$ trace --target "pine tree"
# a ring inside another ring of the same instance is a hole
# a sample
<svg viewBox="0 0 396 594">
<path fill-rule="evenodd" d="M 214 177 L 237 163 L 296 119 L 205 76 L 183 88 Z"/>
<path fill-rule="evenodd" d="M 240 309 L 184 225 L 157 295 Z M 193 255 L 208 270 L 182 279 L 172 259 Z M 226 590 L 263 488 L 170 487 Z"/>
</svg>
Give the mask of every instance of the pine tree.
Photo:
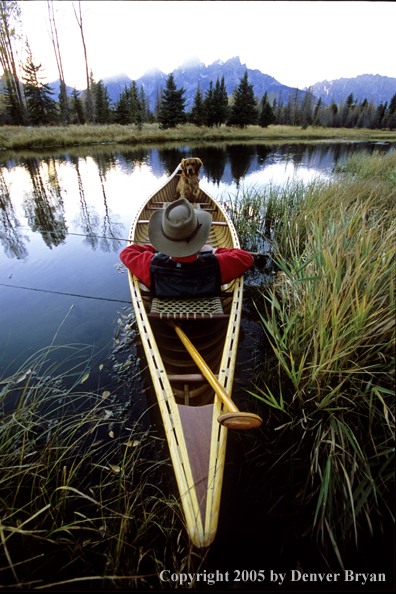
<svg viewBox="0 0 396 594">
<path fill-rule="evenodd" d="M 206 91 L 204 103 L 206 125 L 210 127 L 214 126 L 216 122 L 215 109 L 215 101 L 214 94 L 213 83 L 214 82 L 210 81 L 208 90 Z"/>
<path fill-rule="evenodd" d="M 190 116 L 190 121 L 194 124 L 199 127 L 205 124 L 205 106 L 202 92 L 198 84 L 198 88 L 194 98 L 194 101 Z"/>
<path fill-rule="evenodd" d="M 389 127 L 391 131 L 392 130 L 396 128 L 396 93 L 395 93 L 392 98 L 390 102 L 389 107 L 384 117 L 384 123 L 385 127 Z"/>
<path fill-rule="evenodd" d="M 72 93 L 72 105 L 71 109 L 74 122 L 81 125 L 85 123 L 84 111 L 82 103 L 78 92 L 75 86 Z"/>
<path fill-rule="evenodd" d="M 312 124 L 313 120 L 313 107 L 314 101 L 312 87 L 309 87 L 305 94 L 305 95 L 301 104 L 300 117 L 300 123 L 304 129 L 305 128 Z"/>
<path fill-rule="evenodd" d="M 107 89 L 104 85 L 102 80 L 98 80 L 100 81 L 94 85 L 94 89 L 93 93 L 95 104 L 95 121 L 100 124 L 110 123 L 111 119 L 110 98 Z"/>
<path fill-rule="evenodd" d="M 44 77 L 40 72 L 42 68 L 41 64 L 37 65 L 33 64 L 33 57 L 29 46 L 27 46 L 28 54 L 27 61 L 23 68 L 25 75 L 22 79 L 24 83 L 24 93 L 26 100 L 29 120 L 32 125 L 47 125 L 55 122 L 57 115 L 55 101 L 49 96 L 53 94 L 51 87 L 43 82 Z"/>
<path fill-rule="evenodd" d="M 240 83 L 236 88 L 233 95 L 234 97 L 234 101 L 232 105 L 229 119 L 226 125 L 233 126 L 237 126 L 243 128 L 251 124 L 256 124 L 258 119 L 258 111 L 256 101 L 254 94 L 253 85 L 248 83 L 248 73 L 246 71 L 244 76 L 240 79 Z"/>
<path fill-rule="evenodd" d="M 259 119 L 259 125 L 264 128 L 268 127 L 269 125 L 274 123 L 276 119 L 273 109 L 268 100 L 267 90 L 265 91 L 261 103 L 261 111 Z"/>
<path fill-rule="evenodd" d="M 229 108 L 228 107 L 228 97 L 226 89 L 224 76 L 223 74 L 221 84 L 217 78 L 216 84 L 213 95 L 214 115 L 215 125 L 219 127 L 227 121 Z"/>
<path fill-rule="evenodd" d="M 135 123 L 138 117 L 138 113 L 140 110 L 140 106 L 137 86 L 135 81 L 133 80 L 130 84 L 128 88 L 126 89 L 128 100 L 130 116 L 130 123 Z"/>
<path fill-rule="evenodd" d="M 130 124 L 130 112 L 128 100 L 127 90 L 125 88 L 125 91 L 121 92 L 120 96 L 118 100 L 115 105 L 115 109 L 114 114 L 115 122 L 121 125 L 126 125 Z"/>
<path fill-rule="evenodd" d="M 186 119 L 185 108 L 185 104 L 186 100 L 183 96 L 185 92 L 184 88 L 177 89 L 172 72 L 166 81 L 166 88 L 163 92 L 162 97 L 162 102 L 158 118 L 159 120 L 161 129 L 173 128 L 177 126 L 177 124 L 184 123 Z"/>
</svg>

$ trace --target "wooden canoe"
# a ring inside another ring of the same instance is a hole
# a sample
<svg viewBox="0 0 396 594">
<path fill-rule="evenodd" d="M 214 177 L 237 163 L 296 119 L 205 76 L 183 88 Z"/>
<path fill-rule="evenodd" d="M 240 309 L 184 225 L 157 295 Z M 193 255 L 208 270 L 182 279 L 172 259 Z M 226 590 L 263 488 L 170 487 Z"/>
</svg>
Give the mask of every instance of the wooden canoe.
<svg viewBox="0 0 396 594">
<path fill-rule="evenodd" d="M 217 530 L 226 448 L 227 428 L 217 422 L 218 416 L 227 411 L 219 398 L 202 375 L 164 315 L 154 312 L 153 300 L 147 288 L 129 271 L 129 281 L 134 309 L 164 426 L 184 512 L 188 534 L 196 547 L 206 547 L 213 541 Z M 215 375 L 229 396 L 231 396 L 242 307 L 243 277 L 239 277 L 231 283 L 222 287 L 221 303 L 223 311 L 212 314 L 204 313 L 195 314 L 199 319 L 191 319 L 191 314 L 181 312 L 178 323 Z M 181 170 L 179 166 L 160 189 L 147 199 L 132 223 L 129 236 L 131 242 L 148 243 L 148 221 L 153 211 L 173 201 Z M 239 247 L 239 240 L 233 224 L 221 206 L 201 188 L 195 206 L 209 211 L 212 216 L 212 225 L 208 243 L 214 247 Z"/>
</svg>

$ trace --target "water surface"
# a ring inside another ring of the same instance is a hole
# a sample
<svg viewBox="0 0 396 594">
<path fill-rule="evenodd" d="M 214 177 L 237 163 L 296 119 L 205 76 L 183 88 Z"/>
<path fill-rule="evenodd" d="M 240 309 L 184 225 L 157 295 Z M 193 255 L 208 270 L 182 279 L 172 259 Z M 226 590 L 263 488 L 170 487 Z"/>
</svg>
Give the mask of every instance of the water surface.
<svg viewBox="0 0 396 594">
<path fill-rule="evenodd" d="M 53 345 L 85 345 L 84 357 L 89 357 L 90 377 L 84 387 L 94 390 L 112 381 L 114 361 L 110 357 L 114 348 L 114 338 L 130 310 L 130 294 L 126 273 L 117 256 L 125 245 L 132 219 L 143 202 L 164 183 L 183 158 L 193 155 L 202 158 L 201 186 L 215 198 L 225 200 L 241 186 L 259 186 L 269 182 L 280 184 L 295 176 L 307 182 L 319 175 L 330 176 L 335 163 L 355 152 L 366 150 L 390 151 L 391 144 L 338 142 L 309 144 L 293 143 L 268 144 L 251 142 L 243 144 L 229 143 L 194 147 L 187 144 L 161 147 L 131 149 L 117 146 L 78 148 L 56 153 L 3 153 L 0 164 L 0 379 L 15 373 L 26 360 L 40 349 Z M 51 361 L 61 361 L 66 355 L 60 351 L 52 355 Z"/>
</svg>

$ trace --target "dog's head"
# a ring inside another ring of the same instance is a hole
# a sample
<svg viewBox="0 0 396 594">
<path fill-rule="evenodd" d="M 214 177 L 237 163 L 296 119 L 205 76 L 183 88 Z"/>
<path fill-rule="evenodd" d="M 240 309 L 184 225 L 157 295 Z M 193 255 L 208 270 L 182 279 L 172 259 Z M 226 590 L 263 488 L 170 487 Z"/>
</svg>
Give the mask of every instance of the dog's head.
<svg viewBox="0 0 396 594">
<path fill-rule="evenodd" d="M 199 172 L 203 164 L 201 160 L 198 158 L 189 158 L 185 159 L 182 159 L 181 165 L 182 169 L 186 175 L 191 177 L 194 176 L 198 175 Z"/>
</svg>

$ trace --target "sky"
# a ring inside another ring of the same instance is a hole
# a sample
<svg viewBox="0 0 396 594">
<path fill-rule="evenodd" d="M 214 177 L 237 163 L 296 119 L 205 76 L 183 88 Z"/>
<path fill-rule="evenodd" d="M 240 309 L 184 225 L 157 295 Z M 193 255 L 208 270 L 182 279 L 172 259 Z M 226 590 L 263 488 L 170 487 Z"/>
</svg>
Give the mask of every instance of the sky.
<svg viewBox="0 0 396 594">
<path fill-rule="evenodd" d="M 290 2 L 276 1 L 128 1 L 81 1 L 83 25 L 89 67 L 96 81 L 121 73 L 127 74 L 132 80 L 136 80 L 150 69 L 157 67 L 167 75 L 191 57 L 198 57 L 206 66 L 218 59 L 225 61 L 236 56 L 250 69 L 257 69 L 288 86 L 304 88 L 324 80 L 355 77 L 362 74 L 378 74 L 396 78 L 395 42 L 396 2 L 340 1 L 294 1 Z M 84 54 L 80 31 L 73 10 L 73 3 L 78 8 L 78 2 L 64 0 L 53 2 L 66 85 L 82 89 L 86 87 Z M 35 63 L 41 63 L 47 76 L 47 83 L 59 79 L 54 52 L 50 37 L 47 1 L 24 0 L 19 3 L 22 10 L 22 31 L 29 41 Z"/>
</svg>

